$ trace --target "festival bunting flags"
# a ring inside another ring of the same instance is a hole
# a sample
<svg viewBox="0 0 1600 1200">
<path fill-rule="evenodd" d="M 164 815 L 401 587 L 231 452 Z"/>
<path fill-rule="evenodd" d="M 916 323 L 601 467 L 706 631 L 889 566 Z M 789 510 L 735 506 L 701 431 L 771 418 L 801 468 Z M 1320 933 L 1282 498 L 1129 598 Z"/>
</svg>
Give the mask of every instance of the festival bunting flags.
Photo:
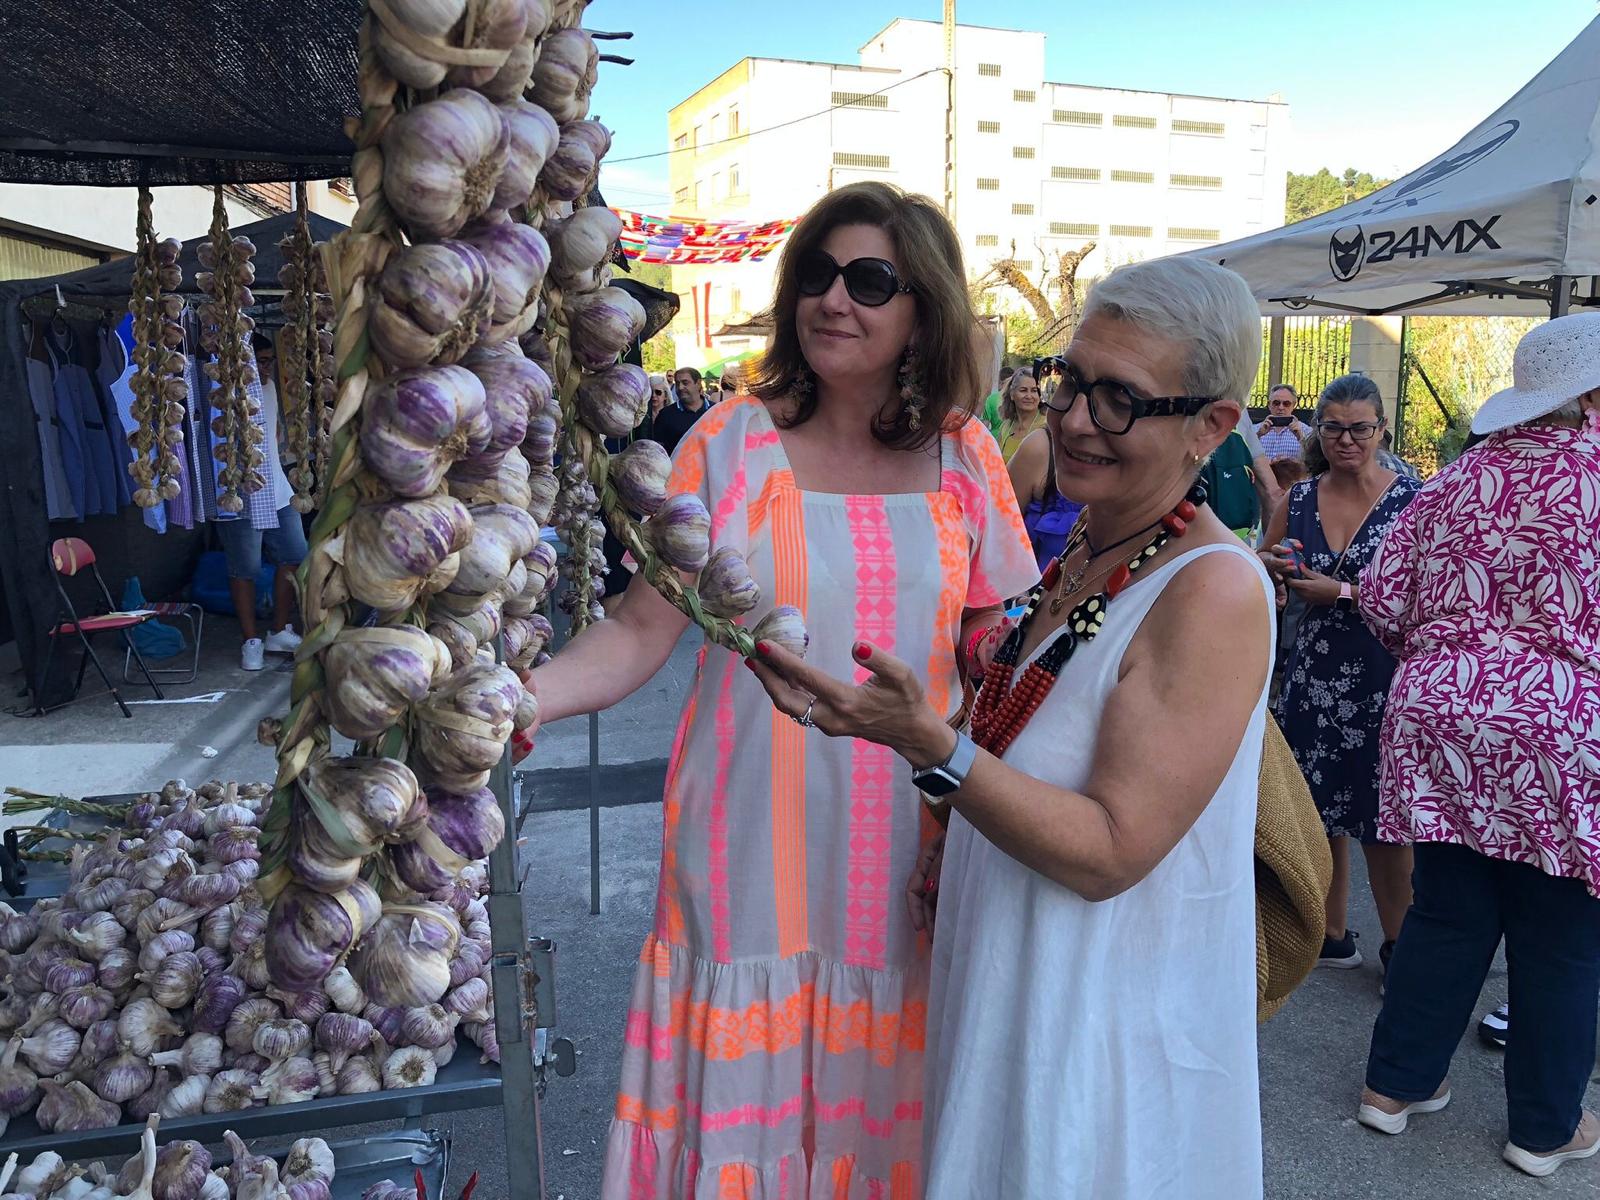
<svg viewBox="0 0 1600 1200">
<path fill-rule="evenodd" d="M 624 223 L 619 242 L 626 257 L 640 263 L 670 265 L 704 265 L 759 261 L 778 248 L 797 223 L 797 218 L 759 223 L 743 221 L 700 221 L 648 215 L 623 209 L 612 209 Z"/>
</svg>

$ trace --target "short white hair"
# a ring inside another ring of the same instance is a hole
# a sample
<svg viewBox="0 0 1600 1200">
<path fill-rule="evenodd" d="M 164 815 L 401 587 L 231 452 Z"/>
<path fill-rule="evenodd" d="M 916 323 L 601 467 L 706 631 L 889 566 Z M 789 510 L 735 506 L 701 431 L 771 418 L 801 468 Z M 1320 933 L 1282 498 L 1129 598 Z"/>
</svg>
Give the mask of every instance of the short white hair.
<svg viewBox="0 0 1600 1200">
<path fill-rule="evenodd" d="M 1196 257 L 1170 257 L 1120 266 L 1093 285 L 1087 297 L 1083 319 L 1104 314 L 1185 346 L 1184 387 L 1188 394 L 1245 403 L 1253 387 L 1260 360 L 1263 340 L 1259 308 L 1243 278 L 1233 271 Z"/>
<path fill-rule="evenodd" d="M 661 373 L 653 373 L 649 375 L 649 381 L 652 387 L 665 389 L 668 385 L 668 380 L 666 375 Z"/>
</svg>

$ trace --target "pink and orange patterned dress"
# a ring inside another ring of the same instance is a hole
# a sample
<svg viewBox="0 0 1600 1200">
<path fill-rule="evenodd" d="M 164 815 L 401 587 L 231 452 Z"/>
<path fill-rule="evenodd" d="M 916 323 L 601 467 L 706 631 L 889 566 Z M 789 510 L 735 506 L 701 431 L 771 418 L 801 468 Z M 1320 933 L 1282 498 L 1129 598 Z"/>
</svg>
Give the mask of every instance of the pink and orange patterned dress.
<svg viewBox="0 0 1600 1200">
<path fill-rule="evenodd" d="M 1459 843 L 1492 858 L 1531 865 L 1551 876 L 1577 878 L 1600 897 L 1600 455 L 1600 438 L 1588 430 L 1530 425 L 1494 434 L 1432 479 L 1397 520 L 1361 579 L 1360 606 L 1368 625 L 1401 662 L 1390 688 L 1383 730 L 1379 835 L 1384 841 Z"/>
<path fill-rule="evenodd" d="M 708 646 L 683 714 L 669 767 L 656 923 L 641 953 L 627 1024 L 621 1084 L 606 1152 L 604 1196 L 608 1200 L 912 1200 L 921 1195 L 923 1053 L 928 975 L 928 943 L 910 927 L 902 891 L 931 827 L 903 762 L 887 749 L 805 729 L 778 712 L 736 655 Z M 813 638 L 807 660 L 838 678 L 865 678 L 849 657 L 854 640 L 865 639 L 920 668 L 933 705 L 948 712 L 960 705 L 956 644 L 964 609 L 998 604 L 1029 587 L 1038 574 L 997 444 L 980 422 L 968 421 L 941 439 L 941 490 L 930 494 L 834 495 L 798 491 L 775 426 L 762 402 L 741 397 L 717 406 L 696 424 L 676 453 L 671 490 L 697 492 L 712 513 L 714 546 L 734 546 L 746 556 L 766 602 L 799 606 Z"/>
</svg>

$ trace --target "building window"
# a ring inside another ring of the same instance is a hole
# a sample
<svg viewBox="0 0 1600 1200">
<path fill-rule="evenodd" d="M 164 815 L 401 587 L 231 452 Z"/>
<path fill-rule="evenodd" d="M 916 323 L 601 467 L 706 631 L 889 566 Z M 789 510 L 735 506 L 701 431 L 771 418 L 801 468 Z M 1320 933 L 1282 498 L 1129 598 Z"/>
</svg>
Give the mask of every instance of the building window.
<svg viewBox="0 0 1600 1200">
<path fill-rule="evenodd" d="M 1152 130 L 1157 127 L 1157 120 L 1153 117 L 1118 114 L 1113 116 L 1113 126 L 1120 128 Z"/>
<path fill-rule="evenodd" d="M 1099 181 L 1101 177 L 1101 170 L 1097 168 L 1058 166 L 1053 166 L 1051 172 L 1051 178 L 1058 180 L 1081 181 Z"/>
<path fill-rule="evenodd" d="M 697 180 L 693 185 L 692 201 L 694 209 L 698 212 L 700 210 L 702 201 L 702 182 Z"/>
<path fill-rule="evenodd" d="M 1174 119 L 1171 123 L 1171 128 L 1174 133 L 1190 134 L 1221 137 L 1225 134 L 1225 125 L 1220 122 L 1214 122 Z"/>
<path fill-rule="evenodd" d="M 703 126 L 695 125 L 693 132 L 692 144 L 697 150 L 704 140 L 704 133 Z"/>
<path fill-rule="evenodd" d="M 1020 271 L 1025 273 L 1030 271 L 1034 268 L 1034 264 L 1033 260 L 1013 260 L 1014 266 Z"/>
<path fill-rule="evenodd" d="M 689 143 L 689 133 L 684 133 L 677 136 L 674 143 L 674 147 L 681 150 L 687 148 Z"/>
<path fill-rule="evenodd" d="M 850 107 L 880 109 L 888 109 L 888 98 L 886 94 L 868 94 L 844 91 L 833 91 L 831 104 L 835 107 Z"/>
<path fill-rule="evenodd" d="M 728 193 L 730 197 L 742 194 L 742 184 L 739 165 L 735 164 L 730 166 L 728 174 Z"/>
<path fill-rule="evenodd" d="M 835 151 L 832 160 L 834 166 L 860 169 L 885 170 L 890 169 L 890 158 L 886 155 L 881 155 L 841 152 Z"/>
<path fill-rule="evenodd" d="M 1169 227 L 1168 236 L 1170 240 L 1212 242 L 1219 241 L 1221 236 L 1220 230 L 1190 227 Z"/>
<path fill-rule="evenodd" d="M 1022 89 L 1015 89 L 1013 92 L 1013 99 L 1015 102 L 1028 103 L 1032 103 L 1036 101 L 1036 93 L 1034 90 Z"/>
<path fill-rule="evenodd" d="M 709 123 L 709 134 L 711 142 L 715 143 L 720 140 L 722 136 L 721 131 L 722 117 L 722 113 L 714 113 L 711 117 Z"/>
<path fill-rule="evenodd" d="M 674 203 L 680 205 L 684 204 L 688 201 L 690 193 L 690 189 L 687 186 L 676 189 L 674 196 Z"/>
<path fill-rule="evenodd" d="M 1001 65 L 996 63 L 980 63 L 978 69 L 979 76 L 999 78 L 1002 75 Z"/>
<path fill-rule="evenodd" d="M 1103 125 L 1104 119 L 1103 113 L 1085 111 L 1056 109 L 1053 113 L 1053 122 L 1060 124 L 1098 127 Z"/>
<path fill-rule="evenodd" d="M 999 121 L 988 121 L 980 120 L 978 123 L 978 132 L 985 134 L 999 134 L 1001 127 Z"/>
<path fill-rule="evenodd" d="M 977 234 L 975 241 L 976 245 L 980 247 L 997 247 L 999 243 L 999 239 L 997 234 Z"/>
<path fill-rule="evenodd" d="M 1111 175 L 1112 182 L 1143 184 L 1154 183 L 1154 174 L 1150 172 L 1123 170 L 1112 170 Z"/>
<path fill-rule="evenodd" d="M 1031 146 L 1014 146 L 1012 153 L 1014 159 L 1033 159 L 1035 156 L 1035 148 Z"/>
<path fill-rule="evenodd" d="M 710 197 L 713 203 L 722 199 L 724 195 L 723 188 L 723 176 L 721 171 L 717 171 L 712 174 L 710 181 Z"/>
<path fill-rule="evenodd" d="M 1221 177 L 1184 174 L 1174 174 L 1170 176 L 1171 186 L 1175 187 L 1214 190 L 1220 190 L 1224 184 Z"/>
<path fill-rule="evenodd" d="M 992 191 L 998 191 L 1000 186 L 999 178 L 989 178 L 979 177 L 976 182 L 977 190 Z"/>
<path fill-rule="evenodd" d="M 1023 216 L 1033 216 L 1035 210 L 1034 205 L 1023 203 L 1014 203 L 1011 207 L 1011 211 L 1012 215 Z"/>
<path fill-rule="evenodd" d="M 739 136 L 741 132 L 740 123 L 740 116 L 738 108 L 735 106 L 730 108 L 728 115 L 728 137 L 735 137 Z"/>
<path fill-rule="evenodd" d="M 1078 236 L 1087 237 L 1098 236 L 1100 231 L 1098 224 L 1088 223 L 1050 222 L 1049 231 L 1052 235 L 1063 236 Z"/>
<path fill-rule="evenodd" d="M 1150 238 L 1153 234 L 1153 228 L 1148 226 L 1124 225 L 1114 224 L 1109 227 L 1109 234 L 1115 237 L 1138 238 Z"/>
</svg>

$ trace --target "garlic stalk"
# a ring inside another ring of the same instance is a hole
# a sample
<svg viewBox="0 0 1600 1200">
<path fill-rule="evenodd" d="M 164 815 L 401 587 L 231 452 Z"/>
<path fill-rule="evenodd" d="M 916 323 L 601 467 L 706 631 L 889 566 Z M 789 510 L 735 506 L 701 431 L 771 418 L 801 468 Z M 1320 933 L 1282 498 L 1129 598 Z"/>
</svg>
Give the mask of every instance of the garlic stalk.
<svg viewBox="0 0 1600 1200">
<path fill-rule="evenodd" d="M 134 319 L 134 372 L 128 383 L 135 398 L 130 411 L 137 427 L 128 439 L 135 456 L 127 468 L 136 485 L 133 495 L 134 503 L 147 509 L 177 496 L 181 488 L 178 476 L 183 443 L 183 420 L 187 390 L 182 326 L 167 316 L 165 299 L 176 300 L 181 313 L 181 299 L 162 296 L 163 291 L 175 292 L 182 282 L 178 260 L 181 246 L 173 240 L 157 242 L 152 219 L 152 196 L 149 189 L 141 186 L 138 197 L 135 263 L 130 310 Z"/>
</svg>

